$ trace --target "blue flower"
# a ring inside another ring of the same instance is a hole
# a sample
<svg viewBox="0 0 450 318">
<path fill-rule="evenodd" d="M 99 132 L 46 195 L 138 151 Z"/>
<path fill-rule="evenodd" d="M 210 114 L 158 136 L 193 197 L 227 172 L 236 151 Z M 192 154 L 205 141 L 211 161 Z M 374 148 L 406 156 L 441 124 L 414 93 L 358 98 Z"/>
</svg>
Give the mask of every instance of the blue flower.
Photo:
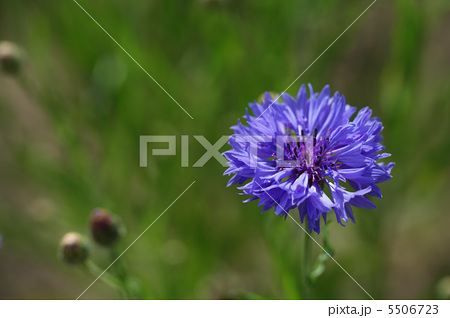
<svg viewBox="0 0 450 318">
<path fill-rule="evenodd" d="M 295 99 L 284 92 L 279 100 L 273 100 L 269 93 L 265 93 L 265 97 L 261 104 L 255 102 L 249 104 L 253 116 L 246 111 L 246 125 L 239 120 L 236 126 L 231 127 L 235 133 L 228 139 L 232 149 L 225 152 L 229 167 L 224 174 L 232 176 L 227 185 L 241 184 L 242 194 L 252 196 L 243 202 L 259 200 L 258 206 L 262 206 L 262 212 L 275 207 L 275 214 L 287 217 L 287 212 L 297 207 L 302 223 L 307 216 L 309 232 L 313 230 L 319 233 L 321 216 L 326 223 L 327 214 L 334 210 L 338 222 L 342 225 L 349 220 L 355 222 L 351 206 L 373 209 L 377 207 L 369 200 L 369 196 L 382 197 L 381 191 L 376 184 L 389 180 L 394 163 L 382 164 L 378 161 L 391 155 L 386 153 L 380 153 L 386 148 L 381 144 L 383 124 L 375 117 L 371 117 L 372 111 L 367 107 L 360 110 L 352 120 L 357 108 L 347 105 L 344 97 L 337 92 L 331 97 L 328 85 L 319 93 L 314 93 L 310 84 L 310 98 L 303 84 Z"/>
</svg>

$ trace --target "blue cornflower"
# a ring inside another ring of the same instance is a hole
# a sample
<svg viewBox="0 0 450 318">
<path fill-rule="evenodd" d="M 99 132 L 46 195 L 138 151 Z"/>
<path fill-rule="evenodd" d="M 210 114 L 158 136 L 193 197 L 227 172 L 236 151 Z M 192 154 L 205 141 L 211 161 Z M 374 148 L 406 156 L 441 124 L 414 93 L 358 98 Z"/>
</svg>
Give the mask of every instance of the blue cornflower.
<svg viewBox="0 0 450 318">
<path fill-rule="evenodd" d="M 231 127 L 235 133 L 228 139 L 232 149 L 224 153 L 229 166 L 225 173 L 232 176 L 227 185 L 247 183 L 240 187 L 242 194 L 251 196 L 246 202 L 260 199 L 258 204 L 264 212 L 275 206 L 275 213 L 286 217 L 290 209 L 298 208 L 301 221 L 307 217 L 309 230 L 319 233 L 321 216 L 326 223 L 327 213 L 334 210 L 337 220 L 341 225 L 349 219 L 355 222 L 351 206 L 372 209 L 376 207 L 367 196 L 383 197 L 376 184 L 389 180 L 394 163 L 383 164 L 378 161 L 391 155 L 386 153 L 379 153 L 386 148 L 381 144 L 382 138 L 380 134 L 383 127 L 378 118 L 372 116 L 372 111 L 367 107 L 360 110 L 355 117 L 351 119 L 357 108 L 347 105 L 344 97 L 337 92 L 331 97 L 328 85 L 319 93 L 314 93 L 310 84 L 310 98 L 303 84 L 295 99 L 284 92 L 279 100 L 273 100 L 269 93 L 265 93 L 265 97 L 261 104 L 255 102 L 249 104 L 253 117 L 247 110 L 245 117 L 247 125 L 242 124 L 239 119 L 236 126 Z"/>
</svg>

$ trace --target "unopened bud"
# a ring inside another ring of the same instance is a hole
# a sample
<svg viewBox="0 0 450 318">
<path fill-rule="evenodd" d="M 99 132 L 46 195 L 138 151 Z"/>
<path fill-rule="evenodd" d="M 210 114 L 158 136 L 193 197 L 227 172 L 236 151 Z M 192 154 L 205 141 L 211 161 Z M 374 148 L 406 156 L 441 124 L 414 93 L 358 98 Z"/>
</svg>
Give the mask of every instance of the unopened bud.
<svg viewBox="0 0 450 318">
<path fill-rule="evenodd" d="M 0 66 L 3 72 L 10 74 L 15 74 L 19 71 L 23 61 L 23 55 L 22 51 L 16 44 L 6 41 L 2 41 L 0 44 Z"/>
<path fill-rule="evenodd" d="M 93 210 L 91 215 L 90 222 L 90 227 L 92 235 L 95 241 L 99 244 L 105 246 L 110 246 L 117 242 L 120 236 L 120 228 L 118 223 L 114 216 L 107 210 L 100 208 L 96 208 L 98 209 Z"/>
<path fill-rule="evenodd" d="M 81 235 L 77 233 L 73 232 L 69 232 L 64 235 L 60 242 L 60 255 L 61 259 L 67 263 L 72 264 L 76 264 L 83 263 L 87 259 L 88 255 L 88 247 L 85 238 Z"/>
</svg>

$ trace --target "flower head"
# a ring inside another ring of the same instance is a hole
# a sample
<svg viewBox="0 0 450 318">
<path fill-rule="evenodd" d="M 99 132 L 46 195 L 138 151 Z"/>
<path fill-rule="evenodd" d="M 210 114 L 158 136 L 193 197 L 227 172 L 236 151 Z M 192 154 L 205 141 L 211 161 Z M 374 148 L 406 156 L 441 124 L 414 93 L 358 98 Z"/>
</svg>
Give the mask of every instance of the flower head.
<svg viewBox="0 0 450 318">
<path fill-rule="evenodd" d="M 88 246 L 85 239 L 80 233 L 70 232 L 65 234 L 61 240 L 59 249 L 60 257 L 63 261 L 69 264 L 80 264 L 84 262 L 88 258 L 89 252 Z"/>
<path fill-rule="evenodd" d="M 8 74 L 16 74 L 20 70 L 23 59 L 23 53 L 21 49 L 15 44 L 11 42 L 6 41 L 2 41 L 0 44 L 0 69 Z"/>
<path fill-rule="evenodd" d="M 92 211 L 90 219 L 90 227 L 92 235 L 95 241 L 99 244 L 105 246 L 109 246 L 113 245 L 117 242 L 121 235 L 119 225 L 115 218 L 107 209 L 97 208 Z"/>
<path fill-rule="evenodd" d="M 392 179 L 390 173 L 395 163 L 384 164 L 377 161 L 391 155 L 386 153 L 379 153 L 386 148 L 381 144 L 382 138 L 380 134 L 383 127 L 378 118 L 371 117 L 372 111 L 367 107 L 360 110 L 352 120 L 357 108 L 347 105 L 344 97 L 337 92 L 331 97 L 328 85 L 320 93 L 315 93 L 310 85 L 310 98 L 303 84 L 295 98 L 283 92 L 280 99 L 273 100 L 269 93 L 265 93 L 265 99 L 259 104 L 255 102 L 249 104 L 253 116 L 247 111 L 245 117 L 248 125 L 242 124 L 239 119 L 236 126 L 231 127 L 235 133 L 230 138 L 229 143 L 233 148 L 225 153 L 229 167 L 224 174 L 232 176 L 228 184 L 246 184 L 240 187 L 242 194 L 251 196 L 246 202 L 260 199 L 258 204 L 264 212 L 275 206 L 275 214 L 286 216 L 291 209 L 298 208 L 301 222 L 307 217 L 309 230 L 319 233 L 321 216 L 326 223 L 327 213 L 334 210 L 338 222 L 342 225 L 350 219 L 355 222 L 351 206 L 373 209 L 375 205 L 369 200 L 368 196 L 382 197 L 382 194 L 376 184 Z"/>
</svg>

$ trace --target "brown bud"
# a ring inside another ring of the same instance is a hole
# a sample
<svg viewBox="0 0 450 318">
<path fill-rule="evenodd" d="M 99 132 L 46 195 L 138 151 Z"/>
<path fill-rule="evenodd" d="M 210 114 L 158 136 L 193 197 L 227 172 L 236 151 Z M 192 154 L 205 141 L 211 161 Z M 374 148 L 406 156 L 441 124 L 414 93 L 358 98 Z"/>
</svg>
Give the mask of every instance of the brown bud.
<svg viewBox="0 0 450 318">
<path fill-rule="evenodd" d="M 15 44 L 11 42 L 6 41 L 2 41 L 0 44 L 0 66 L 3 72 L 10 74 L 15 74 L 19 71 L 23 61 L 23 53 L 21 49 Z"/>
<path fill-rule="evenodd" d="M 79 264 L 84 262 L 87 258 L 89 253 L 87 244 L 85 238 L 81 234 L 73 232 L 69 232 L 64 235 L 60 242 L 60 256 L 63 261 L 69 264 Z"/>
<path fill-rule="evenodd" d="M 117 221 L 113 215 L 107 210 L 101 208 L 93 209 L 90 219 L 90 229 L 93 237 L 95 241 L 99 244 L 103 246 L 110 246 L 117 242 L 120 236 L 120 230 L 119 225 Z"/>
</svg>

